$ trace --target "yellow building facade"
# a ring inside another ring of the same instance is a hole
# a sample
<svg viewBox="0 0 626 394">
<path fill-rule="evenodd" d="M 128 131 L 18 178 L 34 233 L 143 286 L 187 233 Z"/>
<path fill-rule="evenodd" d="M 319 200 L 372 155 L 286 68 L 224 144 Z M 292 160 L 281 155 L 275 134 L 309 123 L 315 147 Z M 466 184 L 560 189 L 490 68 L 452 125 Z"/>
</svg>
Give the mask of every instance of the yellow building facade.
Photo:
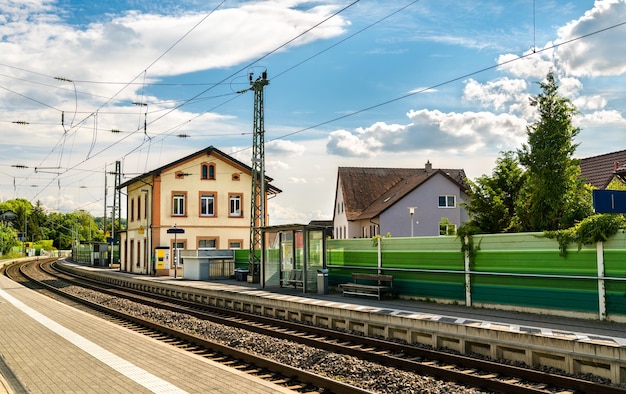
<svg viewBox="0 0 626 394">
<path fill-rule="evenodd" d="M 154 170 L 141 175 L 121 184 L 118 189 L 126 189 L 127 201 L 127 230 L 120 235 L 120 270 L 126 272 L 162 275 L 176 275 L 173 268 L 178 265 L 173 256 L 178 256 L 175 250 L 232 249 L 250 249 L 250 224 L 252 185 L 252 168 L 211 146 Z M 267 208 L 267 196 L 282 192 L 270 184 L 271 178 L 266 177 L 266 193 L 264 203 Z"/>
</svg>

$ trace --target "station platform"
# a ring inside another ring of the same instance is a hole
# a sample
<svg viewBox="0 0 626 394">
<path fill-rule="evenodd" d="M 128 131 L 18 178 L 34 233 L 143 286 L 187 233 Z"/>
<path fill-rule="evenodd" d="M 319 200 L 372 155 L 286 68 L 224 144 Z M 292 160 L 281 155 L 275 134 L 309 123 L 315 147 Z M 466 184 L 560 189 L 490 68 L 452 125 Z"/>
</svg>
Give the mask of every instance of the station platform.
<svg viewBox="0 0 626 394">
<path fill-rule="evenodd" d="M 225 303 L 230 300 L 261 312 L 268 310 L 290 316 L 322 318 L 324 322 L 340 322 L 338 328 L 351 328 L 350 324 L 364 322 L 363 331 L 380 329 L 383 335 L 391 332 L 386 322 L 400 319 L 408 337 L 415 334 L 434 346 L 458 347 L 462 351 L 486 349 L 485 355 L 507 355 L 529 364 L 554 362 L 553 366 L 572 372 L 590 372 L 620 383 L 626 379 L 623 354 L 626 347 L 626 324 L 549 315 L 480 308 L 401 299 L 374 299 L 367 297 L 348 297 L 331 290 L 329 294 L 303 293 L 301 289 L 285 288 L 262 288 L 258 285 L 232 279 L 204 281 L 130 274 L 107 268 L 87 266 L 63 262 L 72 268 L 136 283 L 173 289 L 177 292 L 203 294 Z M 0 277 L 0 373 L 4 378 L 4 387 L 14 387 L 13 392 L 172 392 L 260 393 L 289 391 L 186 353 L 66 306 L 22 287 L 4 277 Z M 599 369 L 591 366 L 599 363 L 606 366 Z"/>
<path fill-rule="evenodd" d="M 108 322 L 68 306 L 24 287 L 0 275 L 0 393 L 167 393 L 288 393 L 292 391 L 216 363 Z"/>
</svg>

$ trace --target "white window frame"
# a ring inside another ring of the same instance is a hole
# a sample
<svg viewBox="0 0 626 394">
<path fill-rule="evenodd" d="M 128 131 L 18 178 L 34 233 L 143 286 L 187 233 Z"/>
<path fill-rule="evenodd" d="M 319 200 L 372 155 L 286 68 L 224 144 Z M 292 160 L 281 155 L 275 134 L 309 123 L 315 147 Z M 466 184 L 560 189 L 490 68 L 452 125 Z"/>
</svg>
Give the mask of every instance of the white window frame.
<svg viewBox="0 0 626 394">
<path fill-rule="evenodd" d="M 241 208 L 242 196 L 240 195 L 231 195 L 229 198 L 229 216 L 234 217 L 239 217 L 243 216 L 243 213 Z"/>
<path fill-rule="evenodd" d="M 173 205 L 172 210 L 173 208 L 172 216 L 185 216 L 185 194 L 183 194 L 175 193 L 172 198 L 173 198 Z"/>
<path fill-rule="evenodd" d="M 439 195 L 438 198 L 438 207 L 441 208 L 456 208 L 456 196 L 454 195 Z M 444 198 L 445 204 L 441 206 L 441 198 Z"/>
<path fill-rule="evenodd" d="M 200 199 L 200 215 L 204 217 L 211 217 L 215 216 L 215 193 L 202 193 Z"/>
</svg>

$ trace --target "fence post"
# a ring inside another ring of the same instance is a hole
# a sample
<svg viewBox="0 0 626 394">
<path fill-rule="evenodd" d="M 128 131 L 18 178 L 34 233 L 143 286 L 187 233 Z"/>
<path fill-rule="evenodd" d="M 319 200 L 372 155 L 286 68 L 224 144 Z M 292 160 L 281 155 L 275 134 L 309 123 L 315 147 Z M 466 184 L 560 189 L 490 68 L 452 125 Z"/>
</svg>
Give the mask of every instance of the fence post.
<svg viewBox="0 0 626 394">
<path fill-rule="evenodd" d="M 382 274 L 382 254 L 381 247 L 382 237 L 378 237 L 380 238 L 377 238 L 377 254 L 378 264 L 378 268 L 377 272 L 379 275 Z"/>
<path fill-rule="evenodd" d="M 469 248 L 465 248 L 464 256 L 465 276 L 465 303 L 468 307 L 472 306 L 471 283 L 471 274 L 470 253 L 468 249 Z M 464 242 L 466 246 L 469 244 L 469 239 L 466 235 L 464 238 Z"/>
<path fill-rule="evenodd" d="M 597 267 L 598 285 L 599 319 L 602 320 L 606 320 L 607 316 L 606 307 L 606 302 L 605 275 L 605 268 L 603 254 L 603 241 L 598 241 L 596 246 L 597 254 Z"/>
</svg>

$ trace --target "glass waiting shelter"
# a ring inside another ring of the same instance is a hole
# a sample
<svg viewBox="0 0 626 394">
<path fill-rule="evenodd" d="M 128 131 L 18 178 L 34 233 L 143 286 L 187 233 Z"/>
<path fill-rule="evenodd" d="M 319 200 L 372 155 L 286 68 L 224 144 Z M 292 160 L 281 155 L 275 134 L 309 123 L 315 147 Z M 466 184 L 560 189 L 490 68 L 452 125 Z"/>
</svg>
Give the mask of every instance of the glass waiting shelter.
<svg viewBox="0 0 626 394">
<path fill-rule="evenodd" d="M 301 288 L 303 293 L 318 291 L 318 275 L 326 270 L 326 234 L 329 228 L 315 225 L 291 224 L 285 225 L 268 226 L 261 229 L 262 237 L 261 272 L 261 282 L 263 287 L 286 287 Z"/>
</svg>

